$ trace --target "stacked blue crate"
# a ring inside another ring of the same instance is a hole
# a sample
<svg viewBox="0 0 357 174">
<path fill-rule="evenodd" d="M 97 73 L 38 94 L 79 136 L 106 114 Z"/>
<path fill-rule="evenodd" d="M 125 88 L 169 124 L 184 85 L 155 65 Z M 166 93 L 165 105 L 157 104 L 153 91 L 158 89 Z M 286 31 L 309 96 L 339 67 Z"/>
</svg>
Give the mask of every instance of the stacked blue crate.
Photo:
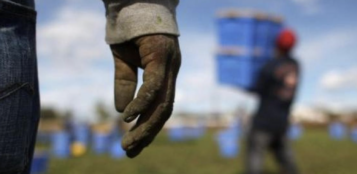
<svg viewBox="0 0 357 174">
<path fill-rule="evenodd" d="M 280 32 L 284 29 L 283 27 L 282 20 L 279 18 L 273 18 L 271 21 L 271 37 L 269 39 L 271 44 L 269 46 L 269 50 L 268 54 L 272 57 L 275 51 L 275 49 L 276 39 Z"/>
<path fill-rule="evenodd" d="M 218 68 L 217 66 L 219 83 L 236 86 L 247 89 L 252 87 L 261 68 L 267 61 L 273 57 L 275 41 L 277 35 L 282 26 L 281 20 L 267 15 L 257 14 L 243 15 L 236 11 L 229 11 L 221 14 L 217 21 L 219 38 L 219 53 L 217 54 Z"/>
<path fill-rule="evenodd" d="M 219 18 L 218 22 L 219 42 L 220 46 L 225 47 L 240 47 L 245 49 L 246 54 L 250 55 L 253 54 L 254 50 L 253 51 L 254 41 L 255 25 L 256 21 L 254 18 L 250 17 L 238 18 L 230 17 L 228 18 Z"/>
<path fill-rule="evenodd" d="M 255 37 L 254 38 L 254 45 L 256 49 L 258 52 L 260 58 L 263 59 L 269 59 L 270 57 L 269 52 L 270 54 L 270 45 L 272 45 L 270 42 L 272 28 L 271 21 L 262 19 L 257 19 L 255 31 L 257 32 L 253 33 L 257 36 Z"/>
<path fill-rule="evenodd" d="M 218 67 L 217 67 L 219 74 L 218 72 L 219 83 L 224 84 L 236 85 L 244 88 L 248 88 L 253 82 L 251 81 L 253 80 L 251 71 L 253 70 L 252 67 L 254 66 L 252 61 L 246 57 L 242 56 L 238 54 L 232 54 L 222 53 L 217 55 L 218 63 Z"/>
<path fill-rule="evenodd" d="M 254 43 L 255 48 L 259 50 L 260 58 L 261 59 L 271 59 L 273 56 L 276 38 L 279 32 L 282 28 L 282 24 L 281 23 L 278 19 L 272 18 L 262 18 L 258 20 L 256 24 L 256 30 L 255 45 Z"/>
</svg>

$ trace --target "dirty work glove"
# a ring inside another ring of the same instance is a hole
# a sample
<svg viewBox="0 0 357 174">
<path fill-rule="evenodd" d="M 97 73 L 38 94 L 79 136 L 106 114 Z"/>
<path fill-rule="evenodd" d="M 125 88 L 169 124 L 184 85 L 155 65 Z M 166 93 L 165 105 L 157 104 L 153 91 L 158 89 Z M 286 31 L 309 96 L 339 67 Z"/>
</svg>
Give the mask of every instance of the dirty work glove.
<svg viewBox="0 0 357 174">
<path fill-rule="evenodd" d="M 111 45 L 111 49 L 115 60 L 115 102 L 116 108 L 119 112 L 123 112 L 122 116 L 125 122 L 130 122 L 139 117 L 136 123 L 129 131 L 125 133 L 122 142 L 122 146 L 128 157 L 133 158 L 140 154 L 141 151 L 152 142 L 172 113 L 175 94 L 175 84 L 181 61 L 181 56 L 177 36 L 167 35 L 147 35 L 124 43 Z M 137 97 L 133 100 L 137 84 L 137 76 L 138 68 L 144 69 L 143 79 L 143 83 L 139 90 Z"/>
</svg>

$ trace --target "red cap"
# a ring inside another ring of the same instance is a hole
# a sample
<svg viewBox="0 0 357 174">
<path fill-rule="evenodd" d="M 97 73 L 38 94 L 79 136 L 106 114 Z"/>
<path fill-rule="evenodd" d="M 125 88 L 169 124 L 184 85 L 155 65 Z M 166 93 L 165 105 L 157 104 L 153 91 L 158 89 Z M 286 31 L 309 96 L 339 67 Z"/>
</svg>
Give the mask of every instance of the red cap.
<svg viewBox="0 0 357 174">
<path fill-rule="evenodd" d="M 277 47 L 279 50 L 286 51 L 290 51 L 294 46 L 296 42 L 296 37 L 294 31 L 293 31 L 290 29 L 283 29 L 279 34 L 276 41 Z"/>
</svg>

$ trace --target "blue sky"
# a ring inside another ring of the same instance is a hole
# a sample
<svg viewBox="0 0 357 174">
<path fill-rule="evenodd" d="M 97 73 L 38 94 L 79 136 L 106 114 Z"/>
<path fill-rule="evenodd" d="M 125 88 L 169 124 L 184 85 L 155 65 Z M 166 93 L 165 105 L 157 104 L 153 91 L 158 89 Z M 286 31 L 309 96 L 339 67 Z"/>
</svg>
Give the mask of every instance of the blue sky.
<svg viewBox="0 0 357 174">
<path fill-rule="evenodd" d="M 180 41 L 183 58 L 182 68 L 179 77 L 175 112 L 187 111 L 192 112 L 233 111 L 240 106 L 248 106 L 252 109 L 256 102 L 255 97 L 234 88 L 217 84 L 215 77 L 215 59 L 214 55 L 217 43 L 215 16 L 219 9 L 252 9 L 283 16 L 286 25 L 292 28 L 299 34 L 299 44 L 294 53 L 303 66 L 303 77 L 296 105 L 297 107 L 305 107 L 317 105 L 324 105 L 336 109 L 342 109 L 356 107 L 357 103 L 357 53 L 355 49 L 357 45 L 357 23 L 354 19 L 357 15 L 356 7 L 357 1 L 351 0 L 223 0 L 182 0 L 177 10 L 177 17 L 181 34 Z M 100 100 L 106 103 L 108 107 L 113 108 L 113 61 L 108 47 L 104 41 L 104 30 L 105 20 L 103 3 L 99 0 L 37 0 L 38 20 L 38 51 L 42 101 L 43 106 L 54 106 L 61 109 L 71 109 L 80 117 L 93 116 L 93 105 L 96 101 Z"/>
</svg>

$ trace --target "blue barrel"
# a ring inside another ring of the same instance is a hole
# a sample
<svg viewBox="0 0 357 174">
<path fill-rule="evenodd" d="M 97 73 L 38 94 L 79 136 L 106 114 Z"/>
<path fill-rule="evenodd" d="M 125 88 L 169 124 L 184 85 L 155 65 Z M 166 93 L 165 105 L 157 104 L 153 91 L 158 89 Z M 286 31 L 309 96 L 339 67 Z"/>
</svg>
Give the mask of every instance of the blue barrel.
<svg viewBox="0 0 357 174">
<path fill-rule="evenodd" d="M 74 125 L 73 129 L 74 137 L 74 141 L 81 144 L 85 146 L 88 146 L 90 138 L 90 129 L 88 125 L 84 124 L 78 124 Z"/>
<path fill-rule="evenodd" d="M 187 140 L 194 139 L 195 139 L 195 127 L 184 127 L 184 136 L 185 136 Z"/>
<path fill-rule="evenodd" d="M 346 127 L 343 123 L 339 122 L 335 122 L 331 123 L 329 127 L 329 131 L 331 138 L 337 140 L 341 140 L 345 138 L 346 134 Z"/>
<path fill-rule="evenodd" d="M 288 134 L 289 139 L 294 140 L 296 140 L 300 139 L 301 135 L 302 137 L 303 130 L 302 126 L 298 124 L 294 124 L 292 125 L 291 125 L 289 129 Z"/>
<path fill-rule="evenodd" d="M 191 133 L 190 133 L 192 138 L 197 139 L 197 138 L 201 138 L 203 135 L 204 137 L 204 135 L 206 131 L 206 129 L 204 125 L 198 125 L 198 126 L 191 128 Z"/>
<path fill-rule="evenodd" d="M 357 128 L 353 128 L 351 131 L 351 140 L 355 143 L 357 143 Z"/>
<path fill-rule="evenodd" d="M 232 136 L 239 138 L 242 132 L 242 129 L 239 121 L 234 121 L 233 123 L 229 125 L 229 126 L 225 131 L 230 133 L 228 134 L 232 134 Z"/>
<path fill-rule="evenodd" d="M 110 138 L 110 134 L 106 133 L 94 133 L 92 138 L 93 138 L 92 146 L 93 150 L 96 154 L 103 154 L 108 152 L 109 148 Z"/>
<path fill-rule="evenodd" d="M 70 137 L 69 133 L 68 133 L 64 131 L 59 131 L 61 132 L 55 132 L 52 136 L 52 152 L 55 157 L 62 158 L 66 158 L 70 156 Z"/>
<path fill-rule="evenodd" d="M 121 145 L 121 139 L 117 139 L 113 141 L 112 141 L 110 149 L 110 153 L 112 158 L 115 159 L 121 159 L 125 157 L 126 153 L 122 148 Z"/>
<path fill-rule="evenodd" d="M 218 134 L 217 141 L 219 148 L 220 153 L 222 157 L 227 158 L 236 158 L 239 152 L 239 145 L 238 143 L 239 137 L 236 132 L 230 130 L 226 130 L 224 131 L 223 131 Z"/>
<path fill-rule="evenodd" d="M 186 136 L 185 128 L 180 126 L 181 127 L 178 127 L 170 128 L 168 131 L 169 138 L 170 140 L 175 142 L 179 141 L 183 141 L 188 138 Z"/>
<path fill-rule="evenodd" d="M 48 165 L 49 161 L 49 157 L 48 153 L 43 152 L 41 153 L 35 153 L 35 154 L 32 161 L 30 174 L 42 174 L 47 173 Z"/>
</svg>

